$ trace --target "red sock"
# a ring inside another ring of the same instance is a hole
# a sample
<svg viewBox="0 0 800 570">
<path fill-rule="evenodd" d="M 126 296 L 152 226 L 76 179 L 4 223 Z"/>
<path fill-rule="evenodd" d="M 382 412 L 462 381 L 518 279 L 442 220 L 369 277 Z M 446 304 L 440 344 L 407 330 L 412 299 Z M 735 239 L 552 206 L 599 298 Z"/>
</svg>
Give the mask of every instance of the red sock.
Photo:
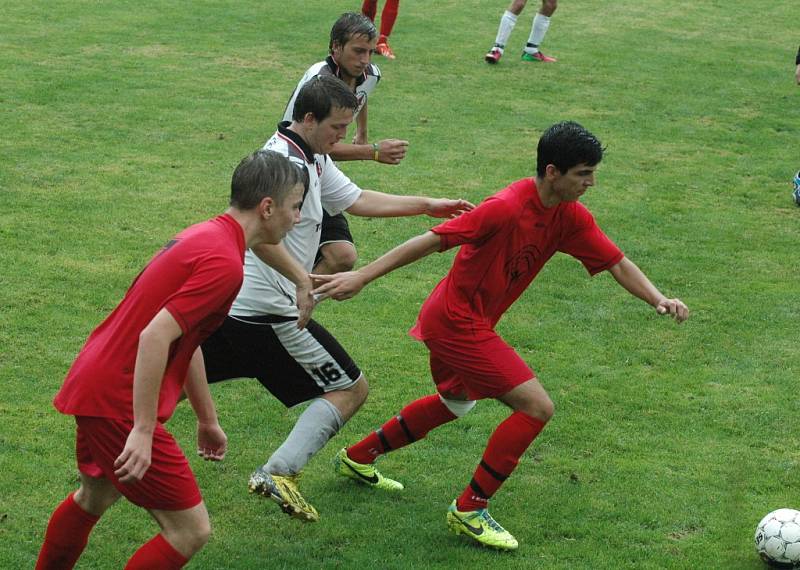
<svg viewBox="0 0 800 570">
<path fill-rule="evenodd" d="M 134 553 L 123 570 L 177 570 L 183 567 L 189 560 L 181 554 L 160 534 L 158 534 Z"/>
<path fill-rule="evenodd" d="M 398 13 L 399 0 L 386 0 L 381 16 L 380 27 L 380 34 L 385 40 L 391 33 L 397 17 Z"/>
<path fill-rule="evenodd" d="M 461 511 L 471 511 L 485 508 L 489 500 L 511 474 L 517 465 L 522 455 L 545 426 L 546 422 L 517 411 L 501 422 L 490 437 L 481 462 L 477 468 L 470 483 L 457 499 L 457 508 Z"/>
<path fill-rule="evenodd" d="M 377 0 L 364 0 L 363 2 L 361 12 L 366 16 L 372 21 L 374 22 L 376 14 L 377 6 Z"/>
<path fill-rule="evenodd" d="M 378 456 L 391 450 L 398 449 L 425 437 L 429 431 L 441 425 L 457 418 L 444 404 L 438 393 L 418 399 L 404 407 L 397 416 L 391 419 L 380 428 L 366 437 L 361 441 L 347 449 L 347 456 L 354 461 L 361 463 L 373 463 Z"/>
<path fill-rule="evenodd" d="M 40 551 L 35 570 L 56 569 L 61 570 L 73 568 L 88 542 L 88 538 L 94 526 L 100 518 L 85 511 L 74 501 L 74 493 L 72 493 L 57 507 L 51 516 L 47 528 L 44 542 Z"/>
</svg>

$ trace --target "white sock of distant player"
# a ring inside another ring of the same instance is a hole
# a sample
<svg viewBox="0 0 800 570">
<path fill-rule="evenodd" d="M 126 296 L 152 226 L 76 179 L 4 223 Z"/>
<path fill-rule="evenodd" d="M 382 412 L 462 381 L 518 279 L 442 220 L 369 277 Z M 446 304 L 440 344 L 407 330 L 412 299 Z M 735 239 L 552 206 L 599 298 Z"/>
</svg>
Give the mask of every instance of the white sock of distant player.
<svg viewBox="0 0 800 570">
<path fill-rule="evenodd" d="M 327 400 L 323 398 L 318 398 L 313 400 L 306 410 L 302 413 L 294 427 L 285 441 L 271 456 L 262 469 L 270 474 L 288 476 L 297 474 L 307 463 L 343 426 L 344 422 L 337 408 Z"/>
<path fill-rule="evenodd" d="M 550 24 L 550 18 L 537 12 L 537 13 L 533 20 L 531 32 L 526 47 L 524 51 L 530 54 L 534 54 L 539 51 L 538 47 L 543 40 Z"/>
<path fill-rule="evenodd" d="M 497 47 L 502 52 L 515 26 L 517 20 L 517 16 L 511 12 L 506 10 L 501 19 L 496 38 L 494 47 Z"/>
</svg>

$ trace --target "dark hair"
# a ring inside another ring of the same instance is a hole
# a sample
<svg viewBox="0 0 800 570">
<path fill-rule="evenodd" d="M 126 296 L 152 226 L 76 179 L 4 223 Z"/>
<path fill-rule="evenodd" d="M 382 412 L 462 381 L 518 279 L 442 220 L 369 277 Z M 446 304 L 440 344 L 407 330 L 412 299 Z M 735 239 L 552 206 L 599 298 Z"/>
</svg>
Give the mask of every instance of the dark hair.
<svg viewBox="0 0 800 570">
<path fill-rule="evenodd" d="M 564 121 L 553 125 L 544 132 L 539 140 L 537 148 L 537 176 L 544 177 L 547 164 L 553 164 L 562 174 L 578 164 L 585 164 L 589 166 L 594 166 L 602 160 L 604 149 L 598 139 L 581 125 L 572 121 Z"/>
<path fill-rule="evenodd" d="M 355 94 L 342 80 L 330 75 L 318 75 L 304 84 L 299 91 L 294 104 L 292 115 L 293 121 L 301 122 L 307 113 L 311 113 L 316 120 L 320 122 L 329 116 L 332 107 L 353 110 L 354 114 L 359 105 Z"/>
<path fill-rule="evenodd" d="M 240 210 L 249 210 L 254 208 L 266 197 L 272 197 L 279 206 L 291 190 L 300 182 L 305 183 L 307 173 L 286 157 L 274 151 L 264 150 L 259 150 L 241 160 L 233 173 L 231 184 L 230 206 L 234 207 Z"/>
<path fill-rule="evenodd" d="M 330 33 L 329 52 L 332 52 L 334 43 L 342 47 L 355 36 L 366 36 L 369 41 L 375 38 L 377 34 L 377 30 L 373 22 L 363 14 L 351 12 L 346 12 L 340 16 L 334 24 Z"/>
</svg>

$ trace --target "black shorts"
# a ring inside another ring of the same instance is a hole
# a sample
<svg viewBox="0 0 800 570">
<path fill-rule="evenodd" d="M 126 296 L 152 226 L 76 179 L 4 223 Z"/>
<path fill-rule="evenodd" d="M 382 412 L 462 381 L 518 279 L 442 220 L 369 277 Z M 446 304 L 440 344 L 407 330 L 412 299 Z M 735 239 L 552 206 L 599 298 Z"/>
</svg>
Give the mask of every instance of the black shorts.
<svg viewBox="0 0 800 570">
<path fill-rule="evenodd" d="M 328 331 L 312 319 L 304 329 L 298 331 L 295 320 L 275 323 L 263 322 L 271 319 L 264 317 L 236 317 L 228 316 L 221 327 L 203 343 L 202 348 L 208 382 L 213 383 L 236 378 L 255 378 L 287 407 L 312 399 L 330 391 L 346 389 L 360 378 L 361 372 L 344 349 Z"/>
<path fill-rule="evenodd" d="M 320 244 L 315 258 L 314 265 L 316 266 L 322 258 L 321 248 L 328 243 L 341 242 L 355 243 L 349 229 L 349 224 L 345 216 L 341 213 L 331 217 L 323 208 L 323 218 L 320 233 Z"/>
</svg>

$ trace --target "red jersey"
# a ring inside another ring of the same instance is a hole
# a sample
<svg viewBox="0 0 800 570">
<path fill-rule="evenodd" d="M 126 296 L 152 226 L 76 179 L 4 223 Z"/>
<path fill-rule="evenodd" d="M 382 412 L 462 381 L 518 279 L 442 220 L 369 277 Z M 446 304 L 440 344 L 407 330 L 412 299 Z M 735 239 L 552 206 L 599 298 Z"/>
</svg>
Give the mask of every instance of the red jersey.
<svg viewBox="0 0 800 570">
<path fill-rule="evenodd" d="M 243 278 L 243 258 L 246 245 L 243 229 L 235 219 L 226 214 L 185 229 L 171 240 L 151 260 L 134 281 L 118 306 L 92 333 L 76 359 L 54 401 L 55 407 L 63 414 L 133 420 L 133 377 L 140 333 L 162 308 L 168 310 L 180 326 L 183 334 L 172 343 L 159 394 L 157 417 L 162 424 L 171 416 L 181 394 L 189 363 L 195 350 L 223 321 L 241 285 Z"/>
<path fill-rule="evenodd" d="M 612 267 L 623 258 L 623 253 L 599 228 L 590 212 L 580 202 L 564 202 L 547 209 L 541 203 L 534 178 L 519 180 L 487 199 L 473 210 L 437 226 L 431 230 L 441 237 L 441 251 L 462 245 L 447 276 L 435 287 L 422 307 L 418 319 L 410 334 L 421 340 L 474 334 L 492 330 L 503 314 L 528 286 L 548 260 L 557 252 L 564 252 L 580 260 L 592 275 Z"/>
</svg>

